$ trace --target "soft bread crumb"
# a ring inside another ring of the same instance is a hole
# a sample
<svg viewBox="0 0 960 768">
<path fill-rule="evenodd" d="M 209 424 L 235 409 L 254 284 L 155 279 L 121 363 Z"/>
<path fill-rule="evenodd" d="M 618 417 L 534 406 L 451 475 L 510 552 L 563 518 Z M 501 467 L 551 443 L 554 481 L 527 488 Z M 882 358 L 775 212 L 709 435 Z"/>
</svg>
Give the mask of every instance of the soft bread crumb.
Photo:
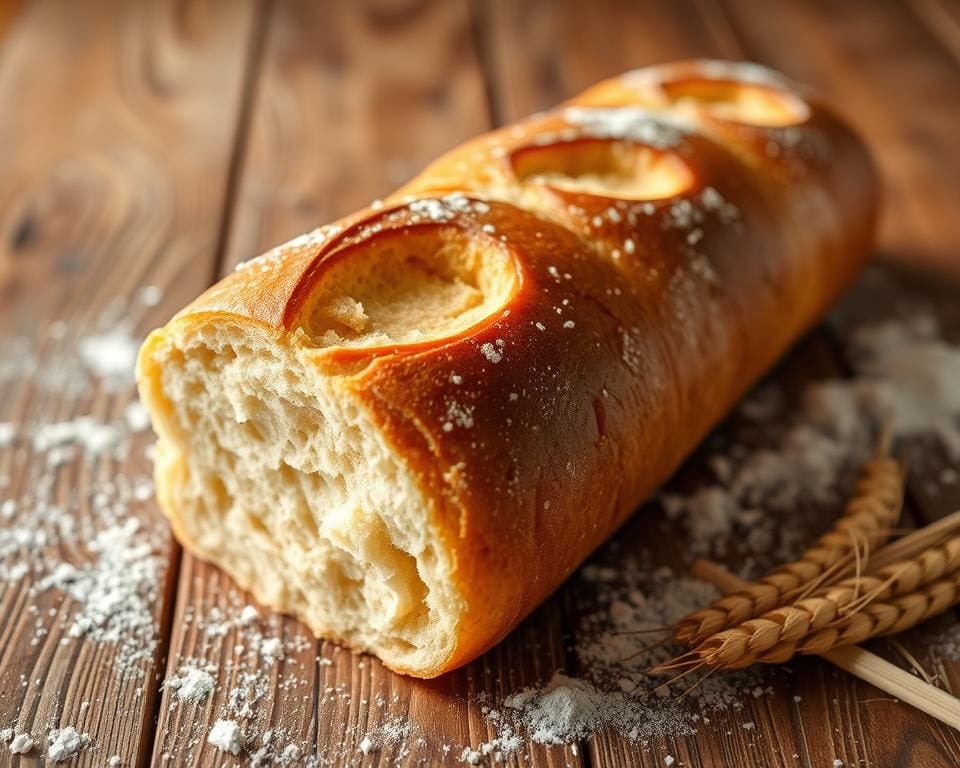
<svg viewBox="0 0 960 768">
<path fill-rule="evenodd" d="M 361 303 L 348 296 L 337 296 L 324 306 L 320 311 L 357 333 L 363 332 L 370 326 L 370 319 L 365 313 Z"/>
<path fill-rule="evenodd" d="M 337 637 L 354 647 L 375 652 L 390 666 L 417 670 L 437 667 L 452 651 L 460 603 L 448 576 L 449 566 L 419 511 L 427 506 L 402 460 L 387 447 L 351 394 L 338 388 L 338 379 L 321 375 L 309 359 L 315 348 L 294 333 L 281 342 L 257 329 L 207 325 L 192 328 L 154 352 L 163 403 L 150 403 L 151 412 L 169 414 L 158 422 L 157 468 L 162 501 L 181 537 L 253 591 L 258 601 L 301 616 L 316 633 Z M 455 424 L 469 424 L 469 412 L 454 407 Z M 283 655 L 270 646 L 259 649 L 268 662 Z M 245 613 L 243 621 L 255 622 L 255 609 Z"/>
</svg>

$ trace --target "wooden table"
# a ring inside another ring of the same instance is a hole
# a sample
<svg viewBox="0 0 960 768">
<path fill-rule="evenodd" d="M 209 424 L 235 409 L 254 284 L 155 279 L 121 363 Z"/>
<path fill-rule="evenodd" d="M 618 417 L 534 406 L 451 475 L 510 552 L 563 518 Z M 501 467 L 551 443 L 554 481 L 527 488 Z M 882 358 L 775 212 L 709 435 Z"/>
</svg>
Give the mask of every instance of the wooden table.
<svg viewBox="0 0 960 768">
<path fill-rule="evenodd" d="M 114 301 L 137 308 L 136 333 L 143 335 L 243 258 L 362 206 L 404 181 L 437 153 L 469 136 L 558 102 L 603 77 L 652 62 L 699 55 L 765 62 L 824 91 L 874 148 L 887 189 L 877 255 L 928 272 L 960 274 L 960 4 L 948 0 L 846 1 L 651 0 L 586 2 L 449 0 L 338 2 L 228 0 L 205 2 L 48 2 L 0 4 L 0 329 L 8 368 L 18 366 L 13 339 L 26 339 L 43 363 L 92 327 Z M 129 507 L 156 534 L 161 578 L 151 606 L 159 642 L 130 675 L 117 675 L 113 645 L 65 635 L 72 602 L 53 590 L 30 592 L 30 579 L 0 581 L 0 730 L 12 725 L 41 739 L 50 728 L 71 724 L 94 740 L 73 764 L 103 766 L 115 754 L 123 765 L 204 765 L 239 762 L 204 742 L 242 672 L 243 629 L 211 630 L 211 615 L 235 619 L 247 601 L 223 574 L 178 549 L 151 501 L 136 497 Z M 395 676 L 375 661 L 315 640 L 297 622 L 260 611 L 260 620 L 295 650 L 268 669 L 255 717 L 306 747 L 291 764 L 426 764 L 459 764 L 461 750 L 495 736 L 478 701 L 545 681 L 557 669 L 577 670 L 578 617 L 590 610 L 588 584 L 575 577 L 498 647 L 461 671 L 428 683 Z M 555 766 L 663 765 L 668 753 L 682 766 L 868 766 L 960 765 L 960 734 L 816 660 L 797 661 L 774 689 L 691 736 L 635 744 L 611 732 L 571 746 L 527 745 L 507 758 L 509 764 Z M 43 423 L 87 412 L 112 419 L 135 397 L 130 386 L 105 388 L 77 397 L 9 369 L 0 379 L 0 422 Z M 149 471 L 143 433 L 123 459 L 75 459 L 58 468 L 57 498 L 82 521 L 91 515 L 87 498 L 118 474 L 136 479 Z M 771 376 L 791 393 L 815 378 L 841 373 L 847 312 L 808 337 Z M 907 515 L 926 522 L 960 507 L 960 491 L 931 482 L 946 460 L 935 453 L 911 475 Z M 212 664 L 219 687 L 200 705 L 176 705 L 158 683 L 190 659 Z M 36 489 L 30 443 L 0 444 L 0 499 L 25 499 Z M 898 285 L 926 292 L 948 330 L 959 331 L 957 287 L 938 277 L 939 292 L 898 276 Z M 621 551 L 664 537 L 661 510 L 653 504 L 615 539 Z M 416 737 L 391 740 L 366 756 L 356 748 L 361 736 L 398 719 L 416 724 Z M 942 670 L 947 686 L 960 686 L 960 663 L 932 655 L 910 636 L 903 640 L 924 663 Z M 882 304 L 867 283 L 848 307 L 854 314 Z M 703 474 L 704 455 L 697 455 L 676 480 L 686 488 Z M 42 747 L 20 760 L 0 745 L 0 764 L 42 764 Z M 61 553 L 75 563 L 92 556 L 82 547 Z M 827 521 L 811 519 L 811 537 Z"/>
</svg>

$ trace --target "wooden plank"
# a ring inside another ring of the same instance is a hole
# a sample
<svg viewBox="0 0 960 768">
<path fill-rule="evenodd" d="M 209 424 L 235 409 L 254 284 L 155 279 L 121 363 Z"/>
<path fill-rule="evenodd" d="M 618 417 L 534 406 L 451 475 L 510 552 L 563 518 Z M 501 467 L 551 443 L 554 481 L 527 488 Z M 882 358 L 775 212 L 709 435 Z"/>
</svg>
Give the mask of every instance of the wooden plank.
<svg viewBox="0 0 960 768">
<path fill-rule="evenodd" d="M 487 31 L 493 99 L 507 122 L 559 102 L 604 77 L 658 61 L 722 53 L 709 27 L 694 21 L 693 9 L 685 3 L 659 3 L 631 4 L 608 2 L 592 4 L 564 3 L 551 14 L 543 3 L 515 4 L 505 2 L 492 4 L 483 22 Z M 725 765 L 756 764 L 748 750 L 742 748 L 743 724 L 757 719 L 750 707 L 747 713 L 708 731 L 703 728 L 697 738 L 655 738 L 639 743 L 607 730 L 580 746 L 594 765 L 637 765 L 662 766 L 667 755 L 684 765 Z M 678 553 L 666 543 L 683 534 L 679 531 L 665 532 L 654 509 L 644 509 L 589 563 L 620 573 L 631 553 L 649 555 L 649 541 L 657 541 L 662 556 L 647 564 L 649 569 L 670 563 Z M 577 617 L 588 617 L 607 610 L 603 600 L 609 599 L 610 584 L 597 585 L 577 577 L 562 588 L 570 605 L 568 629 L 580 643 L 590 643 Z M 572 674 L 580 667 L 589 675 L 590 661 L 573 659 Z M 591 55 L 571 58 L 566 52 L 588 49 Z M 706 476 L 705 468 L 696 475 Z"/>
<path fill-rule="evenodd" d="M 939 39 L 943 46 L 960 62 L 960 5 L 954 0 L 906 0 L 909 7 L 927 27 L 930 34 Z"/>
<path fill-rule="evenodd" d="M 225 270 L 275 244 L 345 214 L 392 190 L 443 150 L 489 127 L 482 77 L 472 43 L 471 21 L 466 4 L 440 0 L 395 8 L 378 3 L 286 3 L 272 7 L 236 206 L 232 214 Z M 263 733 L 272 730 L 272 742 L 261 754 L 281 755 L 291 743 L 303 759 L 314 756 L 322 763 L 404 764 L 409 761 L 456 765 L 465 747 L 480 745 L 494 736 L 481 712 L 480 698 L 498 696 L 547 679 L 564 661 L 558 602 L 542 608 L 503 644 L 474 664 L 440 680 L 424 682 L 391 674 L 375 659 L 314 641 L 302 624 L 261 609 L 258 622 L 244 627 L 238 620 L 249 600 L 215 569 L 184 554 L 168 671 L 173 676 L 189 664 L 211 668 L 217 679 L 217 689 L 203 704 L 178 704 L 174 689 L 163 693 L 155 758 L 191 765 L 217 764 L 227 757 L 204 742 L 211 727 L 218 718 L 236 719 L 242 726 L 248 755 L 263 749 Z M 256 680 L 263 694 L 248 713 L 239 713 L 229 700 L 245 674 Z M 273 665 L 248 653 L 236 654 L 235 645 L 252 646 L 280 638 L 286 657 Z M 536 765 L 579 765 L 569 748 L 528 750 Z M 358 749 L 366 735 L 373 742 L 368 758 Z"/>
<path fill-rule="evenodd" d="M 728 673 L 729 692 L 739 699 L 743 709 L 724 708 L 709 714 L 710 722 L 691 737 L 654 740 L 640 746 L 607 732 L 594 739 L 596 764 L 657 766 L 668 754 L 692 766 L 733 765 L 829 765 L 838 758 L 850 765 L 871 764 L 901 751 L 904 732 L 912 733 L 907 746 L 939 765 L 955 754 L 951 738 L 934 722 L 905 706 L 882 701 L 884 695 L 817 660 L 801 659 L 780 670 L 760 668 L 755 678 Z M 801 342 L 767 378 L 761 388 L 781 392 L 787 399 L 777 418 L 767 421 L 759 432 L 757 422 L 735 411 L 666 486 L 665 492 L 689 493 L 711 483 L 710 456 L 727 452 L 732 444 L 752 450 L 765 442 L 765 438 L 784 431 L 807 385 L 840 375 L 834 351 L 821 334 L 816 333 Z M 658 503 L 642 507 L 635 518 L 590 562 L 615 569 L 627 553 L 645 553 L 651 569 L 666 566 L 676 570 L 689 560 L 690 537 L 682 524 L 664 518 Z M 793 550 L 829 526 L 837 511 L 829 503 L 806 503 L 787 518 L 773 510 Z M 715 557 L 734 569 L 742 568 L 745 551 L 757 560 L 753 572 L 775 565 L 778 559 L 748 547 Z M 879 701 L 882 711 L 897 710 L 891 721 L 905 723 L 900 731 L 872 712 Z M 597 599 L 588 587 L 586 599 L 581 601 L 581 611 L 588 616 Z M 871 649 L 902 664 L 883 643 Z M 757 699 L 750 694 L 755 685 L 765 690 Z M 905 525 L 913 525 L 911 510 L 906 510 Z"/>
<path fill-rule="evenodd" d="M 651 3 L 630 5 L 614 2 L 586 5 L 567 2 L 557 14 L 547 14 L 542 4 L 494 4 L 486 20 L 491 44 L 494 102 L 500 104 L 506 122 L 558 102 L 603 78 L 638 66 L 679 58 L 721 54 L 709 29 L 703 23 L 691 23 L 691 8 L 686 4 Z M 588 752 L 592 765 L 662 765 L 667 755 L 686 765 L 701 765 L 709 757 L 717 764 L 741 764 L 726 758 L 743 757 L 737 747 L 744 720 L 734 724 L 724 722 L 723 730 L 711 728 L 709 734 L 732 734 L 718 745 L 705 733 L 695 739 L 655 738 L 641 745 L 612 731 L 601 732 L 581 748 Z M 648 553 L 648 541 L 668 542 L 671 537 L 658 527 L 656 512 L 643 509 L 590 563 L 620 573 L 627 553 Z M 574 617 L 591 615 L 604 608 L 603 599 L 610 585 L 596 586 L 579 578 L 564 587 L 571 605 L 571 631 L 576 636 L 583 634 Z M 571 58 L 565 52 L 583 47 L 594 46 L 590 56 Z M 651 568 L 671 562 L 674 553 L 667 547 L 664 560 L 651 563 Z M 579 666 L 589 671 L 590 663 L 585 660 Z M 608 30 L 617 30 L 612 40 Z"/>
<path fill-rule="evenodd" d="M 746 55 L 775 66 L 822 91 L 862 134 L 873 151 L 884 181 L 884 213 L 880 229 L 880 252 L 884 257 L 960 275 L 960 229 L 955 224 L 960 192 L 956 179 L 960 173 L 960 154 L 956 150 L 956 126 L 960 124 L 960 102 L 954 97 L 960 87 L 960 71 L 955 60 L 904 3 L 861 0 L 839 4 L 827 2 L 761 4 L 732 0 L 727 3 L 731 22 L 743 39 Z"/>
<path fill-rule="evenodd" d="M 848 358 L 853 357 L 856 351 L 851 348 L 850 338 L 858 328 L 873 326 L 894 319 L 909 321 L 920 317 L 935 320 L 939 335 L 953 344 L 960 344 L 960 304 L 956 301 L 960 283 L 957 279 L 901 267 L 889 268 L 875 268 L 857 287 L 838 312 L 834 313 L 826 327 L 832 337 L 834 346 Z M 956 481 L 957 461 L 936 437 L 922 436 L 902 441 L 901 448 L 909 464 L 908 490 L 913 508 L 921 522 L 928 523 L 960 509 L 960 482 Z"/>
<path fill-rule="evenodd" d="M 491 81 L 491 100 L 498 122 L 507 123 L 570 98 L 579 90 L 628 69 L 666 61 L 703 55 L 705 51 L 721 53 L 709 29 L 700 24 L 690 24 L 690 3 L 637 3 L 614 0 L 586 3 L 535 0 L 518 4 L 505 0 L 475 1 L 474 6 L 481 33 L 481 48 Z"/>
<path fill-rule="evenodd" d="M 163 664 L 178 551 L 148 496 L 150 467 L 146 434 L 122 427 L 125 408 L 135 398 L 130 372 L 106 379 L 77 354 L 92 342 L 121 345 L 114 360 L 129 364 L 130 344 L 204 286 L 213 266 L 253 15 L 250 3 L 130 4 L 117 1 L 86 4 L 35 2 L 13 16 L 0 53 L 0 300 L 0 422 L 14 424 L 15 440 L 0 440 L 0 545 L 4 577 L 0 584 L 0 727 L 30 734 L 37 745 L 24 762 L 44 764 L 48 730 L 71 725 L 92 739 L 74 765 L 103 765 L 114 755 L 125 765 L 141 764 L 150 752 L 156 693 L 154 680 Z M 125 444 L 110 453 L 76 447 L 45 450 L 36 435 L 44 426 L 84 415 L 107 437 L 121 433 Z M 90 587 L 124 591 L 140 577 L 128 599 L 143 601 L 134 611 L 126 600 L 120 616 L 144 621 L 139 629 L 98 622 L 110 609 Z M 55 570 L 55 584 L 73 590 L 75 600 L 41 582 Z M 95 537 L 105 531 L 121 537 L 94 552 Z M 118 632 L 120 642 L 97 638 L 105 627 Z M 123 539 L 126 521 L 140 521 L 139 531 Z M 77 566 L 69 579 L 58 563 Z M 0 747 L 0 763 L 10 760 L 6 744 Z M 124 546 L 148 543 L 139 555 Z"/>
</svg>

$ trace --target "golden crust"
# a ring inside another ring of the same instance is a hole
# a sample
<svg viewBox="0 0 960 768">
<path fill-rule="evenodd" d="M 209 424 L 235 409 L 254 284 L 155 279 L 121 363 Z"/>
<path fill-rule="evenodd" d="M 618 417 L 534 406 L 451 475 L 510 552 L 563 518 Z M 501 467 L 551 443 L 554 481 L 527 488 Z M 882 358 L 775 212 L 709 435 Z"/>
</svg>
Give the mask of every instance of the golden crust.
<svg viewBox="0 0 960 768">
<path fill-rule="evenodd" d="M 167 327 L 220 315 L 256 322 L 281 334 L 295 332 L 327 265 L 356 249 L 419 228 L 454 228 L 507 251 L 518 273 L 517 286 L 501 311 L 454 336 L 415 343 L 317 350 L 320 369 L 342 373 L 433 504 L 425 513 L 454 564 L 453 578 L 465 604 L 452 655 L 429 668 L 400 670 L 428 678 L 464 664 L 496 643 L 566 578 L 666 478 L 743 393 L 846 288 L 866 260 L 875 214 L 876 178 L 866 152 L 852 133 L 814 97 L 769 71 L 711 62 L 683 62 L 633 73 L 601 83 L 559 109 L 480 137 L 445 155 L 376 209 L 366 209 L 249 263 L 199 297 Z M 592 141 L 636 143 L 680 159 L 691 174 L 682 192 L 664 199 L 635 200 L 586 194 L 536 182 L 535 197 L 525 197 L 518 169 L 523 162 L 562 165 L 568 152 L 593 151 Z M 702 94 L 717 85 L 753 89 L 775 125 L 738 123 Z M 469 427 L 449 422 L 449 403 L 469 409 Z M 412 201 L 452 194 L 454 198 L 425 207 Z M 146 364 L 141 371 L 141 387 L 156 377 Z M 638 109 L 633 123 L 628 114 L 589 111 Z"/>
</svg>

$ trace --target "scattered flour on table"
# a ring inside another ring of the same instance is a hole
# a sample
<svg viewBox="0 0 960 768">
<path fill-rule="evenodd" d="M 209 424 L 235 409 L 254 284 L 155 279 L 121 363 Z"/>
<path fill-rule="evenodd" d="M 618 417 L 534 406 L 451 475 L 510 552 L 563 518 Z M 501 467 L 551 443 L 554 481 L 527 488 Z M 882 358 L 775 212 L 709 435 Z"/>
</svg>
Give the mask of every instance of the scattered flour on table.
<svg viewBox="0 0 960 768">
<path fill-rule="evenodd" d="M 569 745 L 590 737 L 599 730 L 611 729 L 627 739 L 645 745 L 655 738 L 690 736 L 718 715 L 731 716 L 743 708 L 749 697 L 772 694 L 771 674 L 750 670 L 708 678 L 685 696 L 686 685 L 675 691 L 645 673 L 647 668 L 676 654 L 676 646 L 657 647 L 646 631 L 659 629 L 715 598 L 718 593 L 709 585 L 623 553 L 611 553 L 617 565 L 584 565 L 579 574 L 586 590 L 576 655 L 583 669 L 577 678 L 557 671 L 544 686 L 524 688 L 484 707 L 484 714 L 497 733 L 494 739 L 463 751 L 461 760 L 474 765 L 489 756 L 495 763 L 522 748 L 527 741 L 548 745 Z"/>
<path fill-rule="evenodd" d="M 748 547 L 760 551 L 770 547 L 781 533 L 782 513 L 809 504 L 835 503 L 839 499 L 837 486 L 867 457 L 882 426 L 888 423 L 895 439 L 907 439 L 934 436 L 954 461 L 960 457 L 960 348 L 938 338 L 936 324 L 926 316 L 907 321 L 889 322 L 860 328 L 850 337 L 852 378 L 818 382 L 809 387 L 790 427 L 778 431 L 770 445 L 752 451 L 736 445 L 725 454 L 714 455 L 710 463 L 718 482 L 686 495 L 670 492 L 661 496 L 667 515 L 685 522 L 694 554 L 726 555 L 729 543 L 748 539 Z M 740 413 L 761 425 L 778 406 L 775 393 L 762 389 L 741 403 Z M 798 541 L 787 539 L 775 554 L 775 560 L 786 560 L 797 550 Z"/>
<path fill-rule="evenodd" d="M 157 640 L 156 609 L 166 562 L 159 554 L 168 541 L 167 527 L 155 510 L 149 464 L 149 423 L 135 398 L 132 362 L 139 342 L 133 334 L 142 306 L 114 304 L 89 328 L 54 321 L 42 338 L 0 336 L 0 385 L 8 396 L 2 404 L 27 403 L 23 413 L 4 412 L 0 430 L 0 587 L 23 590 L 31 654 L 72 654 L 68 647 L 79 640 L 110 646 L 96 656 L 111 665 L 119 680 L 143 676 L 153 659 Z M 14 755 L 44 751 L 49 762 L 70 761 L 93 743 L 93 737 L 71 725 L 51 730 L 39 745 L 29 733 L 12 732 L 4 744 Z M 43 680 L 20 675 L 20 689 L 42 686 Z M 144 686 L 132 683 L 133 696 L 142 696 Z M 30 389 L 36 396 L 28 400 L 20 395 Z M 160 300 L 155 290 L 144 299 Z M 134 702 L 117 700 L 120 709 Z M 49 638 L 59 629 L 58 644 Z M 90 703 L 81 703 L 81 718 Z"/>
<path fill-rule="evenodd" d="M 17 438 L 18 432 L 16 425 L 9 422 L 0 422 L 0 447 L 12 445 Z"/>
<path fill-rule="evenodd" d="M 77 603 L 77 609 L 68 625 L 67 636 L 73 638 L 84 637 L 117 645 L 118 663 L 129 667 L 140 661 L 151 658 L 156 641 L 156 630 L 154 617 L 160 572 L 163 566 L 149 539 L 142 535 L 140 520 L 131 517 L 124 522 L 99 531 L 88 547 L 96 559 L 78 566 L 61 561 L 51 573 L 38 582 L 37 590 L 57 589 L 67 594 Z"/>
<path fill-rule="evenodd" d="M 123 434 L 112 425 L 102 423 L 93 417 L 83 416 L 67 422 L 59 422 L 41 425 L 35 428 L 33 434 L 33 448 L 39 453 L 69 445 L 74 446 L 93 456 L 102 455 L 116 448 Z"/>
<path fill-rule="evenodd" d="M 198 703 L 206 700 L 215 688 L 215 679 L 209 671 L 193 666 L 182 666 L 177 676 L 168 676 L 164 683 L 164 687 L 176 690 L 176 699 L 181 702 L 188 703 Z"/>
<path fill-rule="evenodd" d="M 83 363 L 93 375 L 102 380 L 108 389 L 117 390 L 128 387 L 132 381 L 140 340 L 132 334 L 130 324 L 122 321 L 115 327 L 99 334 L 91 334 L 80 339 L 78 345 L 79 354 Z"/>
<path fill-rule="evenodd" d="M 27 734 L 19 734 L 14 736 L 9 745 L 11 753 L 16 754 L 29 754 L 33 749 L 35 745 L 33 739 Z"/>
<path fill-rule="evenodd" d="M 606 696 L 588 683 L 568 677 L 557 672 L 544 688 L 538 691 L 528 690 L 508 697 L 504 701 L 504 706 L 521 714 L 529 736 L 535 742 L 546 744 L 565 744 L 582 739 L 601 727 L 614 726 L 628 713 L 627 701 L 616 701 L 623 698 L 620 694 Z"/>
<path fill-rule="evenodd" d="M 124 421 L 130 433 L 137 433 L 145 431 L 151 427 L 149 415 L 145 407 L 138 401 L 133 401 L 128 404 L 124 410 Z"/>
<path fill-rule="evenodd" d="M 136 300 L 140 305 L 151 308 L 159 305 L 163 298 L 164 292 L 160 286 L 154 285 L 145 285 L 138 290 Z"/>
<path fill-rule="evenodd" d="M 0 496 L 0 584 L 27 582 L 34 601 L 63 599 L 70 609 L 51 618 L 38 608 L 33 644 L 43 643 L 54 621 L 65 621 L 66 641 L 77 638 L 112 644 L 119 674 L 142 674 L 157 642 L 154 608 L 163 576 L 165 528 L 151 513 L 152 485 L 148 476 L 126 474 L 119 463 L 144 448 L 148 420 L 140 405 L 118 399 L 132 389 L 133 326 L 121 318 L 50 357 L 23 339 L 0 340 L 0 385 L 28 382 L 67 399 L 56 419 L 0 423 L 0 446 L 25 468 L 26 480 L 18 496 Z M 789 512 L 810 504 L 835 504 L 851 472 L 871 448 L 878 426 L 888 419 L 897 438 L 935 438 L 949 457 L 960 458 L 960 349 L 939 338 L 934 323 L 922 318 L 863 327 L 851 336 L 852 378 L 811 385 L 793 414 L 778 391 L 762 386 L 739 406 L 742 422 L 764 436 L 753 449 L 735 442 L 709 458 L 715 482 L 687 492 L 661 495 L 667 515 L 688 530 L 690 554 L 743 555 L 746 569 L 765 557 L 783 561 L 804 544 L 804 526 L 791 525 Z M 623 552 L 614 541 L 580 571 L 574 586 L 578 591 L 577 676 L 561 668 L 539 684 L 480 702 L 493 737 L 477 745 L 443 745 L 444 754 L 472 765 L 501 761 L 529 743 L 572 744 L 608 728 L 644 746 L 661 737 L 682 737 L 735 718 L 751 698 L 770 694 L 783 671 L 745 671 L 709 678 L 686 696 L 645 675 L 645 669 L 676 654 L 675 647 L 652 647 L 659 636 L 646 634 L 711 601 L 713 588 L 682 575 L 688 563 L 659 566 L 649 552 Z M 204 719 L 188 724 L 183 756 L 192 756 L 207 743 L 224 752 L 243 756 L 252 765 L 330 765 L 387 749 L 400 761 L 414 762 L 427 743 L 409 718 L 387 714 L 400 702 L 396 694 L 360 693 L 335 673 L 336 648 L 314 659 L 306 633 L 290 630 L 273 614 L 263 614 L 232 589 L 224 604 L 184 617 L 206 635 L 210 649 L 232 642 L 232 655 L 177 660 L 178 672 L 166 681 L 174 704 L 210 702 L 216 721 L 208 733 Z M 318 673 L 321 681 L 317 696 L 326 706 L 370 708 L 370 731 L 352 725 L 340 746 L 324 751 L 269 723 L 270 707 L 260 706 L 274 692 L 298 691 Z M 50 732 L 49 758 L 54 761 L 72 758 L 90 744 L 90 737 L 70 727 Z M 118 397 L 111 416 L 87 412 L 85 404 L 98 387 Z M 36 748 L 29 734 L 0 732 L 9 751 L 22 755 Z M 91 469 L 89 488 L 61 481 L 72 462 Z M 218 690 L 212 661 L 218 662 L 230 683 Z M 494 345 L 483 353 L 492 364 L 503 349 Z M 943 482 L 955 482 L 956 471 L 946 468 Z M 65 337 L 65 327 L 50 335 L 54 342 Z M 676 761 L 669 755 L 659 758 L 668 767 Z M 160 298 L 145 293 L 144 305 Z"/>
<path fill-rule="evenodd" d="M 16 733 L 15 729 L 11 727 L 0 730 L 0 743 L 5 744 L 12 754 L 27 754 L 33 750 L 34 746 L 34 741 L 27 733 Z"/>
<path fill-rule="evenodd" d="M 0 447 L 11 447 L 10 461 L 22 478 L 19 495 L 0 499 L 0 582 L 28 582 L 33 602 L 29 609 L 37 616 L 32 644 L 39 645 L 49 633 L 53 620 L 65 623 L 65 642 L 76 637 L 115 645 L 114 663 L 120 674 L 142 674 L 146 662 L 152 658 L 157 631 L 154 613 L 165 563 L 159 553 L 168 534 L 152 503 L 153 487 L 148 468 L 141 474 L 130 474 L 123 466 L 134 457 L 148 457 L 148 419 L 134 396 L 133 363 L 138 341 L 132 334 L 136 307 L 111 306 L 97 322 L 103 330 L 77 334 L 76 339 L 67 339 L 69 329 L 62 323 L 51 324 L 44 345 L 24 337 L 0 339 L 0 383 L 10 386 L 29 386 L 58 398 L 57 418 L 27 415 L 23 424 L 0 423 Z M 119 416 L 89 410 L 97 390 L 108 392 L 124 408 Z M 51 604 L 66 597 L 71 610 L 46 621 L 36 603 Z M 157 301 L 156 290 L 145 293 L 144 300 Z"/>
<path fill-rule="evenodd" d="M 316 765 L 312 755 L 304 755 L 305 750 L 295 743 L 282 744 L 282 734 L 278 731 L 272 729 L 263 733 L 260 739 L 260 746 L 250 753 L 250 764 L 254 766 L 270 765 L 275 766 L 305 765 L 310 766 Z"/>
<path fill-rule="evenodd" d="M 393 716 L 382 721 L 372 730 L 364 733 L 357 746 L 358 751 L 365 755 L 378 751 L 386 745 L 399 745 L 398 758 L 404 759 L 410 755 L 409 749 L 404 746 L 414 732 L 414 727 L 411 722 L 400 716 Z"/>
<path fill-rule="evenodd" d="M 270 718 L 275 712 L 272 696 L 288 697 L 293 690 L 298 692 L 296 698 L 286 698 L 286 707 L 312 706 L 304 691 L 313 690 L 315 670 L 323 666 L 313 652 L 314 642 L 305 629 L 271 612 L 260 613 L 239 590 L 231 586 L 217 595 L 216 604 L 190 603 L 184 613 L 182 623 L 199 637 L 193 649 L 201 656 L 177 658 L 177 670 L 163 684 L 169 690 L 168 703 L 171 710 L 186 702 L 209 703 L 193 718 L 179 719 L 180 727 L 175 736 L 177 746 L 166 759 L 193 762 L 212 737 L 219 741 L 229 726 L 221 726 L 213 733 L 204 713 L 212 711 L 214 720 L 235 724 L 240 735 L 236 753 L 252 766 L 321 766 L 335 763 L 333 755 L 315 755 L 316 745 L 303 739 L 303 735 L 273 723 Z M 335 686 L 325 686 L 318 691 L 319 701 L 349 702 L 349 683 L 343 681 Z"/>
<path fill-rule="evenodd" d="M 265 638 L 260 642 L 259 651 L 262 658 L 268 663 L 273 663 L 278 660 L 283 658 L 284 654 L 282 640 L 276 637 Z"/>
<path fill-rule="evenodd" d="M 241 747 L 243 736 L 239 725 L 236 721 L 221 719 L 215 722 L 210 731 L 207 740 L 212 745 L 218 749 L 229 753 L 235 755 L 239 754 Z"/>
<path fill-rule="evenodd" d="M 89 735 L 79 732 L 72 726 L 67 726 L 63 728 L 52 730 L 48 736 L 49 745 L 47 755 L 53 762 L 63 762 L 71 759 L 88 746 L 91 740 Z"/>
<path fill-rule="evenodd" d="M 860 374 L 851 389 L 838 391 L 839 406 L 846 400 L 859 412 L 877 421 L 889 417 L 893 433 L 898 436 L 936 435 L 952 459 L 960 459 L 960 349 L 938 338 L 936 323 L 929 317 L 920 317 L 908 324 L 891 322 L 863 328 L 853 336 L 854 363 Z M 856 430 L 856 424 L 845 424 L 848 434 Z"/>
</svg>

